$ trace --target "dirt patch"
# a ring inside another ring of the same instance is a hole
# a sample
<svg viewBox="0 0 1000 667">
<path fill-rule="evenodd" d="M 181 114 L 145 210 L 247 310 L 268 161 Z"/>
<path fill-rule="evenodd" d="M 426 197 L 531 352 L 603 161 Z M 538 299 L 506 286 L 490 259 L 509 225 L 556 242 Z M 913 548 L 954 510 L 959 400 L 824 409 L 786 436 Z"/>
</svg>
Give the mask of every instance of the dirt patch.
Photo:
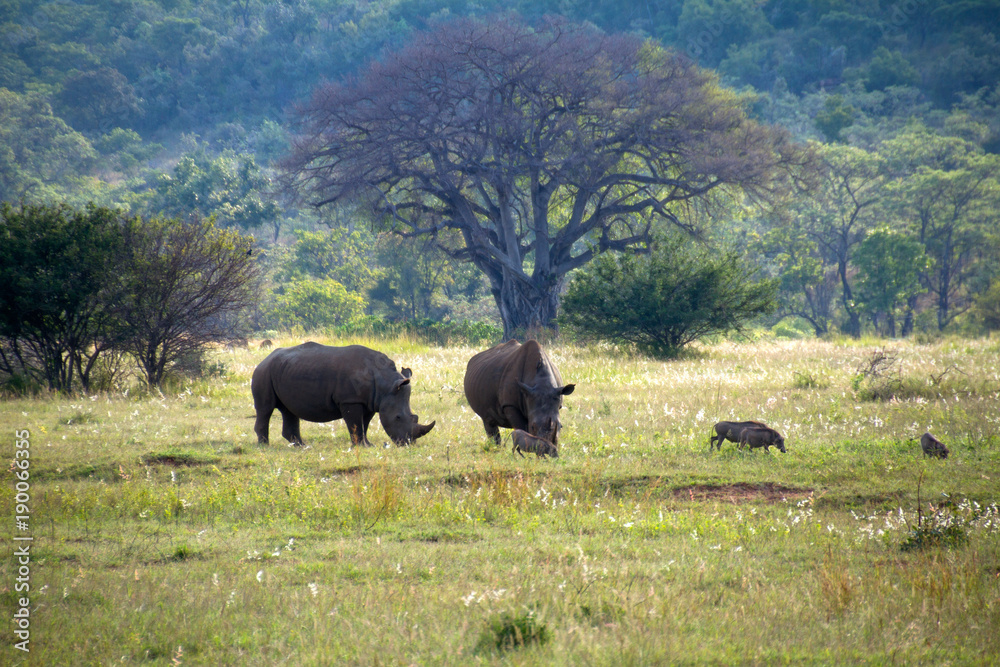
<svg viewBox="0 0 1000 667">
<path fill-rule="evenodd" d="M 695 485 L 676 489 L 672 492 L 676 498 L 697 501 L 711 500 L 738 503 L 750 501 L 761 501 L 771 503 L 776 503 L 786 501 L 796 501 L 806 497 L 812 493 L 812 489 L 788 487 L 772 483 L 753 484 L 749 482 L 725 485 Z"/>
</svg>

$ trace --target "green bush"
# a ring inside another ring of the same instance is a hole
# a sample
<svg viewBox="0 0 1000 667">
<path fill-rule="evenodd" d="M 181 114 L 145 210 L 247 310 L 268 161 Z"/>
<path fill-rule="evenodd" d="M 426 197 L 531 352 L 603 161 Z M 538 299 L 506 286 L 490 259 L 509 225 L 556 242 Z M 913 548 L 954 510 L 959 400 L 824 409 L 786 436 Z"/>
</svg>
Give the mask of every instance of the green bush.
<svg viewBox="0 0 1000 667">
<path fill-rule="evenodd" d="M 356 293 L 348 292 L 344 285 L 334 279 L 302 279 L 283 284 L 276 289 L 273 301 L 265 317 L 269 328 L 313 330 L 327 329 L 343 325 L 362 315 L 366 304 L 364 297 Z"/>
<path fill-rule="evenodd" d="M 649 255 L 603 255 L 575 275 L 563 299 L 560 322 L 574 330 L 582 337 L 635 345 L 642 352 L 663 357 L 676 357 L 684 346 L 700 338 L 732 331 L 742 332 L 750 318 L 773 311 L 776 304 L 776 281 L 752 279 L 756 269 L 736 252 L 710 248 L 685 237 L 675 234 L 659 238 Z"/>
<path fill-rule="evenodd" d="M 951 525 L 922 525 L 914 527 L 901 545 L 901 551 L 912 551 L 921 549 L 938 547 L 955 548 L 964 544 L 969 540 L 963 526 L 953 524 Z"/>
<path fill-rule="evenodd" d="M 483 633 L 477 646 L 477 652 L 496 650 L 500 652 L 523 647 L 535 643 L 543 646 L 550 638 L 549 632 L 546 625 L 538 623 L 533 612 L 529 611 L 515 616 L 507 611 L 489 621 L 489 626 Z"/>
</svg>

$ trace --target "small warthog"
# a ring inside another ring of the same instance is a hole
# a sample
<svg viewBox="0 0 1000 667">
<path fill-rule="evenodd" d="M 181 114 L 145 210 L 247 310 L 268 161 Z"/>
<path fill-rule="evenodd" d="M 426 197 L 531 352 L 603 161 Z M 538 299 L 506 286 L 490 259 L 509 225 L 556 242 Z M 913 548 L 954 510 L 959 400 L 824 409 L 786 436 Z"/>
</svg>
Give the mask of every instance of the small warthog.
<svg viewBox="0 0 1000 667">
<path fill-rule="evenodd" d="M 741 449 L 748 444 L 751 449 L 763 446 L 768 452 L 771 445 L 779 449 L 782 453 L 786 452 L 783 436 L 777 431 L 768 427 L 747 427 L 742 430 L 739 438 L 738 447 Z"/>
<path fill-rule="evenodd" d="M 943 459 L 947 458 L 949 454 L 948 448 L 938 439 L 928 432 L 925 432 L 920 439 L 921 447 L 925 456 L 935 457 Z"/>
<path fill-rule="evenodd" d="M 725 440 L 735 443 L 739 442 L 740 435 L 745 428 L 768 428 L 765 424 L 755 421 L 743 421 L 739 422 L 721 421 L 715 424 L 714 428 L 716 435 L 710 437 L 710 451 L 715 445 L 717 449 L 721 450 L 721 444 Z"/>
<path fill-rule="evenodd" d="M 538 437 L 534 436 L 527 432 L 519 429 L 512 430 L 512 455 L 515 451 L 524 458 L 524 452 L 534 453 L 539 457 L 550 456 L 554 458 L 558 458 L 558 451 L 555 445 L 548 441 Z"/>
</svg>

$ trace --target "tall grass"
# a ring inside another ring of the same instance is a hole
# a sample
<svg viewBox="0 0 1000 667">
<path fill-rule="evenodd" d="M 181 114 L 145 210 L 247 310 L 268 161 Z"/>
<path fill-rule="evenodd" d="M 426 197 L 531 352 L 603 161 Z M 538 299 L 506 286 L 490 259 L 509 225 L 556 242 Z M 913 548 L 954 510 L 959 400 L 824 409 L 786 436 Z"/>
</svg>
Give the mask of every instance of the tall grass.
<svg viewBox="0 0 1000 667">
<path fill-rule="evenodd" d="M 398 664 L 915 663 L 988 664 L 1000 657 L 1000 438 L 1000 355 L 995 341 L 941 340 L 932 345 L 897 344 L 894 349 L 903 381 L 942 377 L 940 391 L 870 400 L 851 384 L 873 346 L 814 341 L 719 343 L 676 362 L 653 361 L 605 346 L 549 346 L 555 364 L 577 390 L 565 400 L 559 460 L 515 459 L 508 447 L 492 448 L 461 392 L 465 365 L 477 347 L 437 347 L 406 338 L 351 338 L 377 348 L 414 371 L 412 409 L 438 427 L 411 447 L 389 447 L 375 419 L 371 449 L 352 449 L 342 422 L 302 425 L 307 447 L 255 443 L 248 377 L 267 350 L 220 350 L 211 356 L 225 374 L 156 390 L 6 399 L 0 417 L 4 432 L 31 431 L 32 651 L 26 655 L 5 645 L 4 664 Z M 789 452 L 739 452 L 731 442 L 709 453 L 710 427 L 719 419 L 762 419 L 784 433 Z M 16 566 L 11 549 L 0 565 L 0 599 L 13 610 Z M 929 429 L 952 450 L 947 461 L 923 459 L 917 438 Z M 0 495 L 0 513 L 14 521 L 13 478 Z M 288 336 L 274 341 L 281 347 L 301 342 Z"/>
</svg>

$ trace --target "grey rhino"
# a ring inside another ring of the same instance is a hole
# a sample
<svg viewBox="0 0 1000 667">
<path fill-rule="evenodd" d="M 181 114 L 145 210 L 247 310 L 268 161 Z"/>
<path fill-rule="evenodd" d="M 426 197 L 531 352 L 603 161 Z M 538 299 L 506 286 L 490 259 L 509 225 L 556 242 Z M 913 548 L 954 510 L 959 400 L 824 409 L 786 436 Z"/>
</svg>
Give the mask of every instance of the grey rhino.
<svg viewBox="0 0 1000 667">
<path fill-rule="evenodd" d="M 276 408 L 283 418 L 282 435 L 293 444 L 304 445 L 300 430 L 300 421 L 325 422 L 343 418 L 350 434 L 352 445 L 372 446 L 367 437 L 368 426 L 376 412 L 387 435 L 397 444 L 406 444 L 428 433 L 436 422 L 421 426 L 410 409 L 411 371 L 407 368 L 397 371 L 394 362 L 382 353 L 360 345 L 337 347 L 308 342 L 294 347 L 275 349 L 257 366 L 252 375 L 251 388 L 256 414 L 255 431 L 261 443 L 268 443 L 270 417 Z"/>
<path fill-rule="evenodd" d="M 750 427 L 759 427 L 768 428 L 765 424 L 755 421 L 742 421 L 738 422 L 726 421 L 721 421 L 715 424 L 714 428 L 716 435 L 710 437 L 710 451 L 714 444 L 717 449 L 721 450 L 721 445 L 723 441 L 728 440 L 734 443 L 738 443 L 743 429 Z"/>
<path fill-rule="evenodd" d="M 925 456 L 941 458 L 946 459 L 949 454 L 948 448 L 939 440 L 929 432 L 925 432 L 920 438 L 921 447 Z"/>
<path fill-rule="evenodd" d="M 563 396 L 572 394 L 575 384 L 563 385 L 560 374 L 537 341 L 529 340 L 522 345 L 514 339 L 479 353 L 472 357 L 468 363 L 464 381 L 464 392 L 471 408 L 482 420 L 487 434 L 499 445 L 500 441 L 499 427 L 521 429 L 558 447 L 559 415 Z"/>
<path fill-rule="evenodd" d="M 558 451 L 555 445 L 548 441 L 531 435 L 525 431 L 515 428 L 512 432 L 512 455 L 515 451 L 524 458 L 524 452 L 535 453 L 537 457 L 545 458 L 547 456 L 558 458 Z"/>
<path fill-rule="evenodd" d="M 741 432 L 738 445 L 740 449 L 747 445 L 752 449 L 763 446 L 765 451 L 769 451 L 770 446 L 776 446 L 782 453 L 786 452 L 783 436 L 776 430 L 768 427 L 758 426 L 744 428 Z"/>
</svg>

